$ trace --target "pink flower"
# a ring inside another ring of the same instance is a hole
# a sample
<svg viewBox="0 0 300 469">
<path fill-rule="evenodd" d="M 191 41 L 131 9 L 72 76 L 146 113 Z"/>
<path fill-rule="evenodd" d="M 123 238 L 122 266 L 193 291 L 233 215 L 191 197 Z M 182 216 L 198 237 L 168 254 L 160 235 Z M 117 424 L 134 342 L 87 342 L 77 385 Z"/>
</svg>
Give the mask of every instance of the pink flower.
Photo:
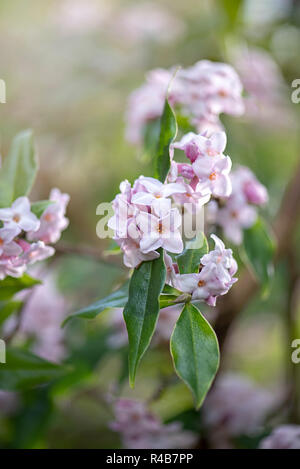
<svg viewBox="0 0 300 469">
<path fill-rule="evenodd" d="M 219 378 L 214 385 L 205 402 L 203 408 L 203 418 L 205 426 L 208 429 L 210 437 L 216 448 L 231 448 L 231 439 L 243 435 L 252 435 L 260 431 L 267 415 L 271 410 L 277 399 L 268 391 L 260 388 L 243 376 L 228 374 Z"/>
<path fill-rule="evenodd" d="M 108 222 L 108 227 L 114 230 L 116 238 L 127 238 L 128 234 L 128 228 L 130 223 L 134 221 L 135 217 L 138 212 L 138 208 L 131 203 L 132 195 L 133 191 L 129 182 L 126 180 L 120 183 L 120 193 L 115 198 L 112 204 L 115 213 Z"/>
<path fill-rule="evenodd" d="M 261 449 L 300 449 L 300 425 L 281 425 L 273 430 L 273 432 L 267 437 L 262 440 L 259 447 Z"/>
<path fill-rule="evenodd" d="M 240 79 L 232 67 L 226 64 L 202 60 L 189 68 L 180 70 L 172 81 L 171 88 L 169 92 L 169 100 L 171 104 L 180 106 L 183 114 L 187 116 L 192 124 L 196 126 L 199 132 L 206 132 L 210 134 L 223 129 L 219 117 L 220 113 L 225 113 L 238 116 L 244 112 L 244 104 L 242 96 L 242 87 Z M 131 94 L 127 114 L 127 128 L 126 133 L 128 140 L 134 143 L 142 143 L 146 124 L 160 117 L 162 113 L 168 87 L 172 78 L 173 70 L 158 69 L 151 72 L 147 75 L 147 83 Z"/>
<path fill-rule="evenodd" d="M 240 166 L 231 173 L 231 177 L 233 188 L 234 193 L 243 193 L 248 203 L 258 205 L 262 205 L 268 201 L 268 195 L 266 187 L 261 184 L 257 179 L 253 172 L 248 168 L 244 166 Z"/>
<path fill-rule="evenodd" d="M 224 233 L 228 240 L 232 241 L 235 244 L 241 244 L 243 237 L 243 230 L 252 226 L 255 222 L 257 218 L 257 213 L 255 208 L 248 205 L 245 201 L 244 197 L 238 196 L 232 196 L 227 202 L 225 206 L 219 209 L 217 216 L 217 222 L 223 229 Z"/>
<path fill-rule="evenodd" d="M 173 71 L 161 69 L 155 69 L 147 74 L 146 79 L 146 83 L 138 89 L 133 92 L 129 98 L 128 106 L 126 116 L 127 127 L 126 128 L 126 137 L 131 143 L 140 144 L 142 141 L 144 130 L 147 123 L 160 117 L 163 111 L 164 103 L 166 98 L 167 90 L 173 75 Z M 178 101 L 178 97 L 181 93 L 180 86 L 176 86 L 178 82 L 174 81 L 170 92 L 169 99 L 172 104 Z"/>
<path fill-rule="evenodd" d="M 147 409 L 144 403 L 127 399 L 120 399 L 114 403 L 115 421 L 110 424 L 111 429 L 120 433 L 124 448 L 135 449 L 147 448 L 151 449 L 168 448 L 166 449 L 186 448 L 193 447 L 198 439 L 195 434 L 182 428 L 182 424 L 178 422 L 168 424 L 164 424 L 153 414 Z"/>
<path fill-rule="evenodd" d="M 179 228 L 181 225 L 181 217 L 179 211 L 176 209 L 171 209 L 166 216 L 160 217 L 144 212 L 140 212 L 136 219 L 139 230 L 140 229 L 142 237 L 140 243 L 140 248 L 144 254 L 162 247 L 170 252 L 179 253 L 183 251 L 183 244 Z"/>
<path fill-rule="evenodd" d="M 177 282 L 176 284 L 178 269 L 178 267 L 176 263 L 175 265 L 171 257 L 165 251 L 164 253 L 164 261 L 166 269 L 166 283 L 176 288 Z"/>
<path fill-rule="evenodd" d="M 135 268 L 139 266 L 143 261 L 147 261 L 155 259 L 159 257 L 159 253 L 155 251 L 156 250 L 147 253 L 143 253 L 140 248 L 139 242 L 131 238 L 127 238 L 121 242 L 120 246 L 124 254 L 123 260 L 126 267 L 131 268 Z"/>
<path fill-rule="evenodd" d="M 20 233 L 22 231 L 37 231 L 40 226 L 40 222 L 36 216 L 31 212 L 30 203 L 29 199 L 26 197 L 20 197 L 15 200 L 10 208 L 4 208 L 0 209 L 0 218 L 4 223 L 5 227 L 8 227 L 12 229 L 15 229 L 16 233 Z"/>
<path fill-rule="evenodd" d="M 48 206 L 45 210 L 41 217 L 40 222 L 40 228 L 34 232 L 30 231 L 26 237 L 31 241 L 35 241 L 40 240 L 46 243 L 56 243 L 60 239 L 62 231 L 66 229 L 70 221 L 65 217 L 66 209 L 70 199 L 70 195 L 61 193 L 59 189 L 55 188 L 51 190 L 49 200 L 54 202 Z"/>
<path fill-rule="evenodd" d="M 64 337 L 64 331 L 61 327 L 61 324 L 68 312 L 68 307 L 67 302 L 57 289 L 55 278 L 50 274 L 43 279 L 43 284 L 35 286 L 31 293 L 27 297 L 26 305 L 23 312 L 22 317 L 20 332 L 27 337 L 34 338 L 34 352 L 46 359 L 52 361 L 59 361 L 65 356 Z M 25 295 L 22 293 L 21 298 Z"/>
<path fill-rule="evenodd" d="M 235 70 L 229 65 L 223 63 L 213 62 L 206 60 L 198 61 L 195 65 L 184 70 L 180 71 L 180 77 L 185 83 L 187 94 L 186 99 L 187 107 L 192 108 L 192 114 L 201 119 L 207 115 L 217 115 L 224 113 L 238 116 L 244 113 L 244 103 L 241 95 L 242 91 L 242 84 Z"/>
<path fill-rule="evenodd" d="M 12 226 L 10 227 L 5 227 L 0 229 L 0 256 L 4 255 L 5 257 L 18 256 L 22 251 L 22 250 L 19 245 L 15 242 L 12 240 L 15 238 L 16 234 L 19 230 Z"/>
<path fill-rule="evenodd" d="M 205 266 L 213 263 L 223 269 L 227 269 L 230 275 L 232 276 L 236 273 L 237 269 L 237 263 L 233 257 L 231 249 L 226 249 L 223 241 L 219 239 L 216 235 L 212 234 L 211 237 L 215 243 L 215 249 L 204 255 L 201 259 L 201 264 Z"/>
<path fill-rule="evenodd" d="M 210 156 L 212 157 L 222 155 L 226 147 L 227 139 L 225 132 L 214 132 L 208 139 L 205 135 L 197 134 L 191 132 L 185 135 L 184 135 L 181 141 L 173 143 L 173 147 L 184 151 L 186 155 L 190 160 L 192 164 L 200 157 L 206 156 Z"/>
<path fill-rule="evenodd" d="M 164 8 L 162 5 L 148 1 L 139 3 L 135 3 L 126 6 L 123 12 L 121 12 L 120 17 L 114 18 L 117 30 L 115 33 L 121 35 L 122 43 L 132 42 L 135 44 L 139 44 L 144 40 L 158 41 L 160 43 L 168 43 L 180 36 L 185 28 L 184 22 L 179 18 L 173 15 L 169 8 Z"/>
<path fill-rule="evenodd" d="M 0 260 L 0 280 L 3 280 L 5 277 L 10 276 L 16 278 L 22 277 L 26 269 L 26 265 L 25 264 L 21 265 L 14 265 L 14 262 L 13 262 L 15 258 L 5 258 L 1 257 Z"/>
<path fill-rule="evenodd" d="M 51 256 L 55 254 L 55 249 L 50 246 L 46 246 L 43 241 L 38 241 L 37 243 L 33 243 L 28 245 L 28 247 L 19 258 L 14 261 L 14 264 L 16 267 L 24 265 L 30 265 L 35 263 L 35 262 L 44 260 Z"/>
<path fill-rule="evenodd" d="M 190 185 L 182 181 L 182 184 L 185 189 L 185 193 L 175 194 L 173 195 L 174 201 L 178 204 L 182 205 L 186 204 L 185 207 L 187 210 L 193 212 L 201 208 L 205 204 L 209 201 L 211 194 L 209 190 L 205 188 L 199 191 L 198 192 L 200 185 L 198 184 L 195 189 Z"/>
<path fill-rule="evenodd" d="M 211 235 L 215 242 L 215 249 L 211 251 L 200 259 L 198 264 L 203 266 L 199 273 L 186 274 L 180 275 L 177 278 L 178 289 L 191 294 L 193 300 L 201 300 L 206 301 L 210 306 L 215 306 L 217 296 L 226 294 L 231 287 L 237 280 L 237 279 L 233 277 L 237 270 L 237 265 L 232 255 L 232 251 L 230 249 L 226 249 L 222 241 L 217 236 Z"/>
<path fill-rule="evenodd" d="M 168 212 L 170 209 L 170 200 L 166 198 L 172 195 L 180 193 L 184 193 L 186 189 L 183 183 L 174 183 L 164 184 L 156 179 L 149 177 L 142 176 L 138 179 L 138 183 L 144 188 L 145 192 L 141 191 L 135 193 L 132 197 L 132 202 L 139 205 L 146 205 L 150 206 L 153 205 L 157 212 L 162 211 L 162 213 Z"/>
<path fill-rule="evenodd" d="M 175 163 L 177 166 L 177 177 L 179 173 L 182 177 L 183 177 L 187 179 L 192 180 L 195 176 L 192 166 L 192 165 L 184 163 Z"/>
<path fill-rule="evenodd" d="M 212 157 L 207 156 L 202 158 L 198 158 L 192 165 L 195 173 L 199 180 L 198 190 L 202 191 L 208 188 L 214 197 L 229 197 L 232 190 L 232 184 L 229 175 L 232 165 L 230 157 L 226 156 L 218 157 Z"/>
</svg>

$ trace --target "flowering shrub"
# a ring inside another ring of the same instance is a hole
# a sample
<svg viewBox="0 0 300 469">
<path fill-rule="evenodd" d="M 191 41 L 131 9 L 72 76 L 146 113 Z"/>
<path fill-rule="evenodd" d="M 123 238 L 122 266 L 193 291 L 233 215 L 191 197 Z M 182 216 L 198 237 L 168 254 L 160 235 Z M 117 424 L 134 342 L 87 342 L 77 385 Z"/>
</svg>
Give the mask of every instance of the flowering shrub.
<svg viewBox="0 0 300 469">
<path fill-rule="evenodd" d="M 134 387 L 139 364 L 151 344 L 163 348 L 169 344 L 175 372 L 193 394 L 196 410 L 202 405 L 218 370 L 220 357 L 218 340 L 214 330 L 210 307 L 217 307 L 238 280 L 238 261 L 248 264 L 266 294 L 272 270 L 274 242 L 266 224 L 257 209 L 268 201 L 268 192 L 249 168 L 235 165 L 232 171 L 233 156 L 226 155 L 227 135 L 219 118 L 223 112 L 237 116 L 243 112 L 242 86 L 236 72 L 228 65 L 202 61 L 192 67 L 178 71 L 172 79 L 172 71 L 155 71 L 149 75 L 148 83 L 134 94 L 130 101 L 128 113 L 128 127 L 135 135 L 133 140 L 151 149 L 154 170 L 152 175 L 140 175 L 132 184 L 125 179 L 120 185 L 120 191 L 112 202 L 113 214 L 107 224 L 112 232 L 116 251 L 123 255 L 123 263 L 130 271 L 130 279 L 116 291 L 66 318 L 67 301 L 57 291 L 52 273 L 37 273 L 44 285 L 27 274 L 30 265 L 54 255 L 56 243 L 69 222 L 65 214 L 70 197 L 53 188 L 47 200 L 31 203 L 28 196 L 34 180 L 37 165 L 31 134 L 27 132 L 17 137 L 0 173 L 0 273 L 2 296 L 6 302 L 2 321 L 8 341 L 12 337 L 27 343 L 31 352 L 9 349 L 8 381 L 0 377 L 0 382 L 8 392 L 45 384 L 49 387 L 41 398 L 48 403 L 53 381 L 63 388 L 66 382 L 79 379 L 96 366 L 97 359 L 108 350 L 121 354 L 128 351 L 129 384 Z M 237 435 L 258 433 L 274 400 L 267 392 L 258 390 L 243 380 L 220 378 L 203 407 L 202 426 L 210 437 L 212 445 L 230 447 Z M 109 427 L 119 434 L 125 448 L 163 448 L 192 447 L 199 444 L 197 433 L 186 429 L 179 418 L 171 423 L 164 423 L 150 410 L 149 403 L 120 398 L 117 394 L 111 401 L 114 417 Z M 65 349 L 65 332 L 60 326 L 75 317 L 93 319 L 103 310 L 112 308 L 110 320 L 96 344 L 97 354 L 82 367 L 80 351 Z M 16 395 L 3 393 L 2 400 L 17 399 Z M 79 357 L 79 369 L 67 368 Z M 28 374 L 18 373 L 19 368 L 32 371 Z M 148 133 L 153 124 L 156 131 Z M 269 439 L 263 445 L 271 445 Z"/>
<path fill-rule="evenodd" d="M 239 115 L 243 112 L 242 86 L 236 72 L 228 65 L 202 61 L 187 69 L 181 70 L 172 78 L 172 71 L 157 70 L 149 74 L 147 84 L 133 94 L 129 102 L 127 135 L 133 141 L 141 143 L 144 135 L 149 145 L 146 127 L 158 119 L 158 133 L 152 135 L 154 177 L 139 176 L 132 185 L 126 180 L 120 184 L 120 192 L 112 203 L 114 214 L 107 223 L 123 256 L 124 265 L 133 270 L 130 282 L 107 298 L 75 313 L 76 317 L 94 317 L 102 310 L 108 307 L 123 307 L 129 342 L 129 383 L 134 386 L 138 366 L 150 343 L 159 322 L 160 311 L 173 305 L 183 305 L 170 338 L 170 348 L 176 372 L 194 394 L 196 407 L 201 405 L 218 369 L 219 361 L 219 349 L 216 336 L 211 326 L 198 309 L 199 303 L 205 302 L 210 306 L 216 306 L 217 298 L 226 294 L 237 280 L 236 274 L 238 267 L 231 249 L 226 248 L 223 241 L 211 231 L 218 225 L 222 226 L 228 239 L 240 244 L 242 237 L 242 229 L 252 227 L 257 219 L 256 210 L 251 206 L 267 202 L 267 192 L 248 168 L 238 168 L 231 174 L 232 160 L 225 153 L 227 138 L 219 118 L 222 112 Z M 246 252 L 251 250 L 251 259 L 255 270 L 261 275 L 261 264 L 266 270 L 271 262 L 274 246 L 263 223 L 255 228 L 265 240 L 260 245 L 265 260 L 253 245 L 256 233 L 249 233 Z M 177 108 L 200 133 L 188 132 L 175 141 L 177 130 L 177 121 L 170 103 Z M 209 249 L 203 225 L 199 228 L 203 207 L 215 205 L 214 216 L 207 228 L 215 247 Z M 115 323 L 117 335 L 111 337 L 110 342 L 118 347 L 124 343 L 124 328 L 120 325 L 119 316 Z M 185 163 L 177 163 L 175 157 L 178 152 L 184 152 L 187 159 Z M 195 230 L 187 230 L 187 220 L 197 225 Z M 224 213 L 226 209 L 231 214 L 227 217 Z"/>
</svg>

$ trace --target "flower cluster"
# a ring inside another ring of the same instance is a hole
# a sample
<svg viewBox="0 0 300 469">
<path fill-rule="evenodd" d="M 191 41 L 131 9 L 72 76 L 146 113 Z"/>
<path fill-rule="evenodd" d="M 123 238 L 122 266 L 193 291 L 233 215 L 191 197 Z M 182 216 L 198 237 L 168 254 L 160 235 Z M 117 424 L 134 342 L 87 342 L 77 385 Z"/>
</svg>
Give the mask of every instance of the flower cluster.
<svg viewBox="0 0 300 469">
<path fill-rule="evenodd" d="M 231 158 L 223 154 L 226 144 L 226 134 L 222 132 L 217 132 L 208 137 L 191 133 L 184 136 L 181 141 L 173 144 L 170 150 L 171 158 L 176 148 L 184 151 L 190 163 L 179 164 L 172 160 L 172 166 L 165 184 L 153 178 L 141 176 L 134 182 L 133 187 L 126 181 L 122 182 L 120 186 L 121 193 L 117 195 L 113 202 L 114 216 L 109 220 L 108 225 L 114 232 L 114 238 L 124 253 L 124 262 L 127 267 L 135 268 L 143 261 L 155 259 L 159 256 L 158 248 L 162 248 L 168 252 L 178 254 L 183 251 L 182 231 L 183 217 L 185 209 L 195 214 L 213 197 L 229 197 L 232 190 L 231 180 L 229 176 L 231 165 Z M 235 281 L 234 275 L 237 269 L 237 265 L 232 256 L 232 251 L 225 248 L 224 244 L 217 237 L 212 235 L 216 245 L 213 251 L 199 260 L 199 273 L 179 275 L 177 267 L 165 251 L 165 260 L 168 273 L 169 283 L 180 290 L 191 294 L 193 299 L 203 300 L 211 305 L 215 305 L 217 296 L 226 294 Z M 172 201 L 176 203 L 180 210 L 172 207 Z"/>
<path fill-rule="evenodd" d="M 173 171 L 172 177 L 176 177 L 176 170 L 174 166 L 177 165 L 177 177 L 181 175 L 190 180 L 190 186 L 197 194 L 208 194 L 217 197 L 229 197 L 232 191 L 231 181 L 229 175 L 232 164 L 230 157 L 224 155 L 227 140 L 225 132 L 218 132 L 214 133 L 209 137 L 191 132 L 182 137 L 181 141 L 173 143 L 171 153 L 176 148 L 184 151 L 191 164 L 179 164 L 173 163 Z"/>
<path fill-rule="evenodd" d="M 250 228 L 255 222 L 257 218 L 257 211 L 255 206 L 260 206 L 267 202 L 268 198 L 267 189 L 257 179 L 251 170 L 243 165 L 231 172 L 230 176 L 232 187 L 232 193 L 228 199 L 220 201 L 211 201 L 208 207 L 209 221 L 222 227 L 226 238 L 236 244 L 241 244 L 243 237 L 243 229 Z"/>
<path fill-rule="evenodd" d="M 217 297 L 226 294 L 232 286 L 237 280 L 234 276 L 237 271 L 237 263 L 233 257 L 231 249 L 225 249 L 224 243 L 215 235 L 211 235 L 215 243 L 215 249 L 201 257 L 199 261 L 199 273 L 180 274 L 176 274 L 177 268 L 176 264 L 170 265 L 170 259 L 168 265 L 168 271 L 171 272 L 169 283 L 181 291 L 192 294 L 192 300 L 204 301 L 211 306 L 215 306 Z"/>
<path fill-rule="evenodd" d="M 220 114 L 225 113 L 237 116 L 244 112 L 244 105 L 242 95 L 242 84 L 236 72 L 231 66 L 226 64 L 202 60 L 190 67 L 178 71 L 169 91 L 169 101 L 171 105 L 180 107 L 182 113 L 191 119 L 191 123 L 195 126 L 198 132 L 212 132 L 223 128 L 219 118 Z M 141 143 L 145 129 L 147 123 L 156 119 L 161 116 L 167 91 L 175 70 L 156 69 L 147 74 L 146 84 L 133 92 L 129 99 L 126 119 L 127 125 L 126 137 L 133 143 Z"/>
<path fill-rule="evenodd" d="M 273 432 L 267 437 L 262 440 L 260 444 L 260 449 L 300 449 L 300 425 L 281 425 L 273 430 Z"/>
<path fill-rule="evenodd" d="M 115 234 L 114 238 L 124 252 L 124 262 L 127 267 L 135 267 L 145 260 L 151 260 L 159 257 L 158 248 L 162 247 L 171 252 L 176 253 L 180 253 L 183 249 L 183 244 L 180 231 L 181 221 L 181 216 L 177 208 L 171 208 L 171 195 L 185 192 L 185 187 L 181 184 L 164 184 L 153 178 L 149 177 L 139 176 L 132 188 L 128 181 L 124 181 L 120 186 L 121 193 L 117 195 L 113 203 L 115 214 L 108 222 L 108 226 L 113 229 Z"/>
<path fill-rule="evenodd" d="M 193 433 L 182 428 L 182 424 L 178 422 L 168 424 L 164 424 L 155 416 L 150 412 L 142 402 L 126 399 L 120 399 L 114 403 L 114 407 L 115 421 L 110 424 L 110 428 L 115 431 L 120 433 L 124 448 L 133 449 L 154 449 L 191 448 L 196 444 L 197 436 Z"/>
<path fill-rule="evenodd" d="M 269 392 L 256 386 L 246 378 L 238 375 L 228 374 L 219 378 L 206 400 L 203 409 L 203 415 L 204 423 L 216 448 L 229 448 L 233 438 L 243 435 L 249 435 L 254 434 L 260 431 L 267 415 L 272 409 L 277 399 Z"/>
<path fill-rule="evenodd" d="M 53 189 L 50 195 L 50 199 L 53 203 L 47 207 L 40 219 L 32 212 L 30 202 L 28 198 L 24 196 L 17 199 L 12 203 L 11 207 L 0 209 L 0 219 L 1 223 L 0 234 L 0 281 L 7 276 L 18 277 L 22 276 L 28 266 L 52 256 L 55 252 L 54 248 L 45 244 L 55 242 L 59 239 L 62 230 L 66 228 L 68 221 L 64 216 L 69 196 L 60 193 L 59 189 Z"/>
</svg>

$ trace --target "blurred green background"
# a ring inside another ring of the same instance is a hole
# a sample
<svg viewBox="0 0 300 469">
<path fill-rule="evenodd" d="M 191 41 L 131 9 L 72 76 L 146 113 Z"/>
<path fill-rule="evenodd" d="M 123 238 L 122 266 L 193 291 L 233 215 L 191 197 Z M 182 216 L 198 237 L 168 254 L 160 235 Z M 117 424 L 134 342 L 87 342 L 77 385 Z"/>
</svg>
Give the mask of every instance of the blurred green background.
<svg viewBox="0 0 300 469">
<path fill-rule="evenodd" d="M 128 95 L 143 82 L 146 71 L 158 67 L 167 68 L 177 63 L 187 67 L 202 59 L 207 59 L 234 63 L 234 51 L 241 46 L 257 47 L 268 52 L 283 73 L 280 96 L 269 114 L 272 118 L 228 117 L 223 120 L 228 136 L 227 152 L 234 162 L 248 165 L 268 188 L 271 200 L 264 212 L 271 221 L 279 206 L 282 194 L 299 158 L 299 121 L 300 105 L 291 103 L 292 81 L 300 76 L 299 44 L 300 40 L 300 2 L 290 0 L 185 0 L 132 1 L 128 0 L 26 0 L 2 0 L 0 6 L 1 74 L 7 85 L 7 103 L 1 106 L 1 153 L 6 154 L 12 137 L 23 128 L 33 128 L 40 157 L 40 171 L 33 195 L 37 199 L 46 199 L 52 186 L 72 195 L 68 213 L 70 225 L 63 238 L 69 242 L 93 246 L 101 251 L 108 245 L 96 237 L 96 207 L 100 202 L 112 200 L 122 179 L 132 181 L 141 174 L 151 175 L 151 168 L 141 149 L 132 146 L 124 139 L 124 117 Z M 103 359 L 90 374 L 71 387 L 66 383 L 51 392 L 56 398 L 50 402 L 30 392 L 23 413 L 18 414 L 18 433 L 14 434 L 15 422 L 7 420 L 0 430 L 4 443 L 22 447 L 114 447 L 119 444 L 117 435 L 107 430 L 106 425 L 111 416 L 101 398 L 119 377 L 121 364 L 120 358 L 113 355 Z M 245 373 L 267 387 L 280 387 L 284 381 L 287 356 L 290 352 L 286 339 L 285 321 L 287 286 L 286 266 L 282 264 L 277 269 L 271 294 L 267 300 L 257 297 L 240 318 L 234 329 L 224 361 L 225 368 Z M 72 255 L 58 259 L 59 287 L 68 298 L 71 312 L 108 293 L 126 274 L 126 270 Z M 172 364 L 167 348 L 150 350 L 143 361 L 135 391 L 130 391 L 125 380 L 122 395 L 147 397 L 154 391 L 161 376 L 171 372 Z M 191 396 L 182 384 L 177 384 L 169 389 L 153 406 L 165 420 L 192 406 Z M 93 323 L 78 323 L 67 331 L 70 348 L 89 340 L 98 352 L 103 339 L 102 324 L 108 319 L 109 312 Z M 36 415 L 41 416 L 35 427 L 33 422 Z M 269 103 L 261 102 L 263 110 Z"/>
</svg>

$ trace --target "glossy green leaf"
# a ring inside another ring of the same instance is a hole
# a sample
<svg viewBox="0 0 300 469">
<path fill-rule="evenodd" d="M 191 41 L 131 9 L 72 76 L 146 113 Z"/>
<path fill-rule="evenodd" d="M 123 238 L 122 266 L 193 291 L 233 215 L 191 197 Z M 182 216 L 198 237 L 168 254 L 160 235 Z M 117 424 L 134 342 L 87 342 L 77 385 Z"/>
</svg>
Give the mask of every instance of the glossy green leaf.
<svg viewBox="0 0 300 469">
<path fill-rule="evenodd" d="M 208 244 L 205 235 L 201 232 L 192 240 L 186 242 L 184 251 L 176 258 L 180 274 L 195 273 L 199 272 L 200 259 L 203 255 L 208 253 Z"/>
<path fill-rule="evenodd" d="M 162 309 L 175 304 L 175 303 L 178 298 L 179 297 L 174 295 L 162 294 L 164 295 L 160 295 L 159 301 L 159 305 L 160 309 Z"/>
<path fill-rule="evenodd" d="M 219 348 L 217 339 L 215 333 L 210 325 L 195 306 L 191 304 L 186 304 L 176 324 L 171 337 L 171 341 L 170 345 L 175 369 L 178 375 L 187 385 L 191 390 L 194 395 L 197 409 L 200 407 L 210 387 L 218 369 L 219 363 Z"/>
<path fill-rule="evenodd" d="M 160 133 L 158 145 L 157 150 L 157 155 L 155 163 L 155 177 L 161 181 L 164 182 L 170 169 L 171 162 L 170 158 L 169 149 L 170 145 L 176 137 L 177 131 L 177 127 L 176 118 L 174 113 L 167 100 L 166 100 L 163 112 L 160 123 Z"/>
<path fill-rule="evenodd" d="M 39 280 L 33 278 L 26 274 L 19 278 L 7 277 L 0 281 L 0 301 L 8 300 L 13 297 L 17 293 L 25 289 L 28 289 L 36 285 L 41 284 Z"/>
<path fill-rule="evenodd" d="M 128 300 L 128 294 L 129 282 L 126 282 L 123 286 L 103 299 L 99 300 L 85 308 L 83 308 L 78 311 L 67 317 L 63 324 L 63 325 L 67 324 L 70 320 L 75 318 L 94 319 L 97 315 L 103 311 L 108 308 L 113 308 L 124 307 Z"/>
<path fill-rule="evenodd" d="M 164 286 L 166 275 L 166 271 L 162 253 L 160 257 L 152 261 L 143 262 L 139 268 L 135 270 L 130 281 L 128 302 L 124 310 L 124 316 L 127 328 L 129 341 L 129 375 L 131 387 L 134 385 L 135 378 L 138 365 L 142 357 L 149 345 L 156 326 L 160 308 L 159 303 L 159 298 Z"/>
<path fill-rule="evenodd" d="M 50 200 L 43 200 L 41 201 L 35 202 L 31 204 L 31 210 L 39 219 L 49 205 L 54 205 L 52 204 L 56 203 Z"/>
<path fill-rule="evenodd" d="M 25 350 L 15 349 L 11 348 L 6 350 L 6 363 L 0 363 L 0 389 L 9 390 L 23 390 L 32 388 L 44 384 L 48 383 L 62 376 L 66 372 L 65 368 L 47 361 Z"/>
<path fill-rule="evenodd" d="M 153 160 L 156 157 L 158 144 L 160 135 L 160 118 L 156 119 L 153 119 L 147 122 L 144 129 L 144 137 L 143 141 L 144 145 L 144 149 L 147 156 Z"/>
<path fill-rule="evenodd" d="M 0 170 L 0 207 L 9 207 L 16 198 L 27 195 L 31 189 L 37 172 L 38 164 L 33 142 L 33 136 L 31 131 L 24 131 L 16 136 L 13 141 L 9 155 L 4 160 L 2 168 Z"/>
<path fill-rule="evenodd" d="M 172 285 L 165 284 L 162 294 L 164 295 L 164 294 L 177 296 L 181 295 L 182 292 L 179 290 L 171 286 Z"/>
<path fill-rule="evenodd" d="M 251 228 L 244 230 L 244 240 L 243 245 L 244 249 L 240 253 L 253 272 L 261 285 L 264 293 L 268 292 L 270 283 L 273 273 L 273 260 L 275 249 L 275 241 L 273 236 L 266 224 L 261 218 L 258 218 L 255 224 Z"/>
</svg>

